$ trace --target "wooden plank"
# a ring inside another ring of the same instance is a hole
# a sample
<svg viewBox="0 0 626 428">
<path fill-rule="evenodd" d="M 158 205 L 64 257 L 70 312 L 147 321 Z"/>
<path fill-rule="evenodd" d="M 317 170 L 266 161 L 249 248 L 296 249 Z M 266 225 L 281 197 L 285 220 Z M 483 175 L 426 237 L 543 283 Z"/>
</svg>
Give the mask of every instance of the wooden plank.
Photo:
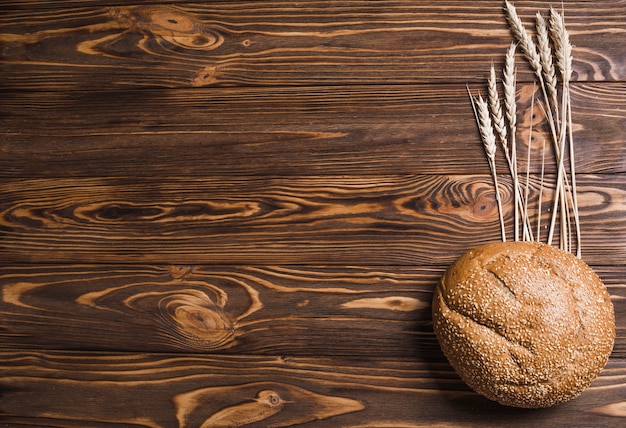
<svg viewBox="0 0 626 428">
<path fill-rule="evenodd" d="M 19 267 L 4 266 L 0 280 L 2 324 L 0 339 L 2 349 L 64 349 L 151 352 L 207 352 L 240 355 L 263 354 L 317 357 L 375 355 L 379 358 L 404 358 L 420 361 L 442 360 L 442 355 L 432 330 L 431 309 L 432 291 L 446 266 L 331 267 L 322 266 L 193 266 L 27 265 Z M 626 358 L 626 290 L 623 279 L 626 275 L 626 267 L 601 266 L 595 269 L 607 286 L 615 307 L 617 335 L 612 358 Z"/>
<path fill-rule="evenodd" d="M 499 406 L 468 390 L 446 364 L 436 362 L 422 363 L 411 360 L 370 358 L 356 359 L 315 359 L 168 355 L 37 352 L 1 352 L 0 357 L 0 389 L 3 398 L 0 404 L 0 421 L 11 426 L 100 427 L 109 426 L 166 427 L 233 426 L 237 423 L 255 426 L 290 426 L 307 423 L 312 427 L 344 426 L 411 427 L 427 426 L 484 427 L 511 426 L 570 427 L 573 421 L 579 426 L 609 427 L 623 422 L 624 395 L 626 391 L 626 363 L 612 361 L 593 384 L 581 396 L 558 407 L 542 410 L 521 410 Z M 219 425 L 218 418 L 229 412 L 231 425 Z M 272 406 L 254 400 L 272 394 Z"/>
<path fill-rule="evenodd" d="M 430 310 L 432 290 L 441 272 L 433 267 L 386 267 L 260 266 L 84 266 L 80 265 L 48 266 L 29 265 L 15 268 L 4 267 L 0 280 L 0 289 L 4 298 L 0 305 L 3 320 L 0 341 L 4 347 L 39 347 L 53 349 L 144 351 L 222 352 L 231 354 L 354 355 L 373 352 L 381 356 L 413 355 L 420 359 L 438 357 L 440 353 L 432 332 Z"/>
<path fill-rule="evenodd" d="M 282 88 L 220 88 L 189 90 L 98 91 L 81 94 L 58 92 L 7 92 L 3 94 L 3 114 L 0 118 L 0 125 L 4 131 L 0 137 L 0 175 L 7 177 L 72 177 L 101 175 L 104 170 L 108 176 L 217 175 L 251 175 L 368 174 L 464 174 L 487 173 L 488 169 L 465 85 L 385 86 Z M 626 83 L 605 84 L 577 84 L 572 88 L 578 173 L 626 173 L 626 103 Z M 519 129 L 526 130 L 532 121 L 529 105 L 533 86 L 521 86 L 518 94 L 520 106 Z M 541 163 L 541 137 L 537 133 L 531 163 L 533 172 L 539 172 Z M 526 160 L 526 137 L 520 132 L 520 158 Z M 499 167 L 506 171 L 503 155 L 499 155 Z M 472 88 L 475 93 L 484 87 L 479 83 Z M 547 171 L 553 170 L 549 161 Z"/>
<path fill-rule="evenodd" d="M 475 81 L 489 63 L 502 57 L 510 39 L 500 0 L 471 2 L 452 1 L 438 2 L 392 1 L 383 2 L 349 1 L 328 3 L 319 1 L 281 2 L 225 2 L 139 5 L 127 2 L 109 2 L 109 8 L 90 2 L 56 2 L 41 8 L 4 6 L 2 31 L 2 86 L 14 89 L 59 89 L 75 91 L 90 90 L 95 82 L 100 88 L 229 86 L 252 85 L 276 86 L 295 85 L 351 85 L 355 84 L 437 82 L 443 83 Z M 623 1 L 592 2 L 568 0 L 565 5 L 568 27 L 575 50 L 574 74 L 577 81 L 621 81 L 626 76 L 626 60 L 618 47 L 626 45 L 626 23 Z M 548 12 L 546 3 L 517 1 L 518 11 L 531 29 L 536 10 Z"/>
<path fill-rule="evenodd" d="M 491 178 L 487 176 L 389 176 L 352 177 L 245 177 L 241 178 L 183 177 L 158 179 L 120 178 L 5 180 L 0 185 L 0 225 L 3 235 L 0 252 L 6 263 L 95 263 L 252 264 L 310 264 L 433 265 L 448 264 L 463 252 L 477 244 L 500 239 L 498 216 Z M 578 184 L 585 259 L 590 263 L 624 265 L 626 258 L 626 181 L 621 174 L 599 176 L 578 176 Z M 512 193 L 508 186 L 501 189 L 507 223 L 511 224 Z M 542 225 L 547 226 L 547 207 L 544 203 Z M 535 178 L 530 188 L 535 192 L 541 187 Z M 550 199 L 548 176 L 543 193 Z"/>
</svg>

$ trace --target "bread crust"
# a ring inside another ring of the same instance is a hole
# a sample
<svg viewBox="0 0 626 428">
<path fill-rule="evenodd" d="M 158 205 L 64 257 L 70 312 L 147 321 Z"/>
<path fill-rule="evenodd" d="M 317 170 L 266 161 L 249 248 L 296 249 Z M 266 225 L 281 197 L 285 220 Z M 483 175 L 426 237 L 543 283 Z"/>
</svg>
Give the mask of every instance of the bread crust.
<svg viewBox="0 0 626 428">
<path fill-rule="evenodd" d="M 494 242 L 469 251 L 452 264 L 439 281 L 433 297 L 433 326 L 442 350 L 455 370 L 471 388 L 490 399 L 505 405 L 526 408 L 548 407 L 568 400 L 580 394 L 597 376 L 605 365 L 612 351 L 615 335 L 614 309 L 606 288 L 594 271 L 580 259 L 555 247 L 535 242 Z"/>
</svg>

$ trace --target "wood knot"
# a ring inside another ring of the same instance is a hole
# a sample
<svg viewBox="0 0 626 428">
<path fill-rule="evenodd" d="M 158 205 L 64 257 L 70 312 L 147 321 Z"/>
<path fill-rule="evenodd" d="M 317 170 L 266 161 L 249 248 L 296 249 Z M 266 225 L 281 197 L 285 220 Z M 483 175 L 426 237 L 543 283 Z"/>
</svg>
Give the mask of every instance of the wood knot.
<svg viewBox="0 0 626 428">
<path fill-rule="evenodd" d="M 131 31 L 135 31 L 153 37 L 160 43 L 167 42 L 172 45 L 187 49 L 194 49 L 211 50 L 220 46 L 224 40 L 221 34 L 205 25 L 193 15 L 174 7 L 158 5 L 160 6 L 141 6 L 112 8 L 109 13 L 120 23 Z"/>
<path fill-rule="evenodd" d="M 179 280 L 181 280 L 193 273 L 193 266 L 175 266 L 173 265 L 168 268 L 168 270 L 171 278 Z"/>
<path fill-rule="evenodd" d="M 163 332 L 177 347 L 188 350 L 211 351 L 229 347 L 235 339 L 235 323 L 230 315 L 223 309 L 227 298 L 206 284 L 202 290 L 193 287 L 198 287 L 198 283 L 189 282 L 189 288 L 182 288 L 188 282 L 176 280 L 175 289 L 160 291 L 147 291 L 134 294 L 124 301 L 125 305 L 132 309 L 152 314 L 156 313 L 155 321 L 159 326 L 159 331 Z M 207 293 L 213 293 L 212 297 Z"/>
<path fill-rule="evenodd" d="M 145 15 L 153 28 L 157 28 L 173 33 L 183 33 L 187 34 L 195 32 L 197 30 L 196 19 L 190 15 L 189 15 L 171 7 L 164 6 L 162 7 L 148 9 Z"/>
<path fill-rule="evenodd" d="M 214 83 L 218 80 L 216 76 L 217 72 L 217 66 L 212 66 L 205 67 L 197 72 L 193 77 L 191 82 L 194 87 L 206 86 Z"/>
<path fill-rule="evenodd" d="M 176 334 L 195 349 L 206 350 L 213 350 L 228 347 L 234 339 L 235 330 L 233 320 L 222 308 L 218 306 L 205 294 L 196 290 L 184 290 L 184 291 L 164 297 L 159 303 L 160 310 L 168 324 L 173 325 Z"/>
<path fill-rule="evenodd" d="M 364 404 L 357 400 L 336 396 L 324 395 L 292 385 L 275 382 L 253 382 L 227 386 L 220 386 L 198 389 L 182 393 L 173 397 L 177 418 L 181 428 L 195 427 L 208 428 L 244 426 L 251 424 L 255 426 L 293 426 L 310 422 L 310 415 L 314 414 L 317 420 L 321 420 L 366 409 Z"/>
<path fill-rule="evenodd" d="M 480 218 L 491 217 L 497 215 L 497 205 L 495 197 L 489 197 L 486 195 L 480 197 L 475 201 L 471 207 L 472 213 L 475 218 Z"/>
</svg>

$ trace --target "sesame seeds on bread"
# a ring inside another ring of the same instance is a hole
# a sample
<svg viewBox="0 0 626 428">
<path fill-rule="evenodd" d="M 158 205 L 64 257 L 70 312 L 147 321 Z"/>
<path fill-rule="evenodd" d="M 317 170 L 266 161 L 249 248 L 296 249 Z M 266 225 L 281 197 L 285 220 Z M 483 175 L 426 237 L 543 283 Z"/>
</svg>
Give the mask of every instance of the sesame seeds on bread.
<svg viewBox="0 0 626 428">
<path fill-rule="evenodd" d="M 469 386 L 486 397 L 505 405 L 528 408 L 548 407 L 568 400 L 580 394 L 596 377 L 605 365 L 612 350 L 615 334 L 614 311 L 608 292 L 600 279 L 590 267 L 574 255 L 548 245 L 534 242 L 494 242 L 467 252 L 450 266 L 437 285 L 433 299 L 433 326 L 442 349 L 452 366 Z"/>
</svg>

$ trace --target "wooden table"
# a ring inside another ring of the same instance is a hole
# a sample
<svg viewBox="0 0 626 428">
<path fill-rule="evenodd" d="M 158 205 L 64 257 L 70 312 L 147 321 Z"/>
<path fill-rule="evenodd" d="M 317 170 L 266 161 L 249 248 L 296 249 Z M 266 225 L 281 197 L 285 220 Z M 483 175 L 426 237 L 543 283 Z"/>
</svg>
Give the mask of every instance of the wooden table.
<svg viewBox="0 0 626 428">
<path fill-rule="evenodd" d="M 164 2 L 6 0 L 0 6 L 1 121 L 0 152 L 0 426 L 109 427 L 184 427 L 219 426 L 218 419 L 251 426 L 380 427 L 437 426 L 617 426 L 626 424 L 626 55 L 626 3 L 622 1 L 563 1 L 574 52 L 572 96 L 584 258 L 606 282 L 616 310 L 617 336 L 614 351 L 603 373 L 581 397 L 545 411 L 504 408 L 469 391 L 447 363 L 432 332 L 430 301 L 437 278 L 456 257 L 474 245 L 499 239 L 498 217 L 490 174 L 465 87 L 484 92 L 490 63 L 500 68 L 511 37 L 499 1 L 263 1 Z M 531 28 L 536 11 L 548 14 L 549 2 L 516 1 L 518 13 Z M 531 99 L 533 74 L 519 62 L 519 101 Z M 510 181 L 502 180 L 505 207 L 511 205 Z M 531 179 L 538 176 L 538 163 L 532 163 Z M 505 214 L 510 231 L 510 208 Z"/>
</svg>

